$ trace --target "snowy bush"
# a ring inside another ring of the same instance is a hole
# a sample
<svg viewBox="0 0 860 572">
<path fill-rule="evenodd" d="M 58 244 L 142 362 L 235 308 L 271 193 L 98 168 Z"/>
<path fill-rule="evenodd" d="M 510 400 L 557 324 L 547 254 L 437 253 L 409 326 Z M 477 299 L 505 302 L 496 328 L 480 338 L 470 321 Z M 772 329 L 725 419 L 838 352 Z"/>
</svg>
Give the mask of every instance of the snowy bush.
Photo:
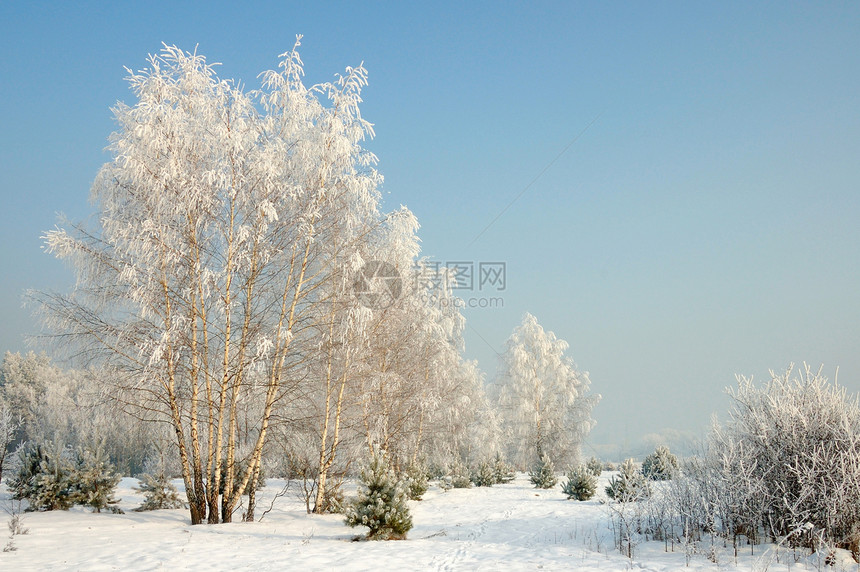
<svg viewBox="0 0 860 572">
<path fill-rule="evenodd" d="M 514 481 L 515 475 L 513 468 L 505 461 L 500 453 L 496 453 L 493 463 L 494 484 L 504 484 Z"/>
<path fill-rule="evenodd" d="M 141 483 L 139 487 L 135 487 L 135 491 L 144 494 L 144 502 L 135 511 L 139 512 L 166 509 L 184 508 L 185 504 L 180 498 L 176 488 L 163 472 L 155 476 L 148 474 L 143 474 L 140 478 Z"/>
<path fill-rule="evenodd" d="M 855 551 L 860 532 L 860 407 L 856 396 L 849 396 L 844 388 L 828 383 L 821 373 L 806 366 L 796 375 L 791 366 L 782 374 L 771 373 L 771 381 L 762 388 L 755 387 L 750 378 L 738 377 L 738 388 L 728 391 L 734 402 L 725 426 L 715 426 L 711 435 L 708 459 L 723 486 L 713 488 L 711 501 L 720 511 L 724 530 L 743 528 L 747 536 L 755 536 L 760 523 L 771 538 L 817 550 L 821 542 Z"/>
<path fill-rule="evenodd" d="M 405 539 L 407 532 L 412 528 L 412 520 L 407 504 L 408 496 L 402 482 L 398 481 L 385 456 L 381 454 L 374 454 L 371 459 L 369 465 L 362 469 L 357 497 L 346 506 L 346 524 L 352 527 L 365 526 L 370 528 L 366 538 L 376 540 Z"/>
<path fill-rule="evenodd" d="M 451 466 L 445 480 L 450 482 L 451 487 L 456 488 L 472 488 L 471 472 L 465 464 L 460 460 L 456 460 Z"/>
<path fill-rule="evenodd" d="M 857 560 L 860 555 L 860 406 L 856 396 L 849 396 L 844 389 L 828 382 L 820 373 L 807 367 L 796 374 L 791 367 L 782 374 L 771 373 L 771 380 L 763 387 L 754 386 L 751 379 L 738 376 L 738 387 L 729 391 L 733 404 L 725 424 L 715 423 L 701 457 L 686 460 L 676 477 L 663 488 L 664 503 L 649 503 L 648 518 L 666 530 L 678 532 L 685 543 L 695 543 L 705 532 L 722 537 L 737 553 L 740 539 L 745 539 L 751 550 L 767 536 L 776 544 L 827 552 L 839 547 L 850 550 Z"/>
<path fill-rule="evenodd" d="M 35 511 L 66 510 L 74 504 L 75 500 L 72 477 L 73 465 L 66 450 L 54 446 L 48 442 L 39 444 L 27 443 L 20 447 L 18 452 L 20 463 L 17 473 L 6 483 L 12 494 L 12 498 L 18 500 L 27 500 L 29 505 L 26 511 Z"/>
<path fill-rule="evenodd" d="M 67 449 L 56 446 L 49 442 L 37 443 L 27 443 L 19 449 L 20 465 L 17 473 L 8 484 L 15 500 L 27 500 L 29 505 L 28 511 L 66 510 L 76 504 L 90 506 L 95 513 L 107 508 L 112 512 L 122 512 L 114 506 L 118 501 L 113 498 L 113 492 L 120 479 L 107 459 L 103 449 L 79 449 L 73 456 Z"/>
<path fill-rule="evenodd" d="M 677 473 L 679 465 L 677 457 L 669 451 L 668 447 L 662 446 L 658 446 L 655 451 L 644 459 L 642 466 L 642 474 L 647 478 L 651 480 L 669 480 Z"/>
<path fill-rule="evenodd" d="M 492 464 L 487 461 L 482 461 L 472 475 L 471 480 L 478 487 L 490 487 L 494 484 L 496 484 L 495 472 Z"/>
<path fill-rule="evenodd" d="M 419 463 L 409 464 L 404 476 L 408 495 L 410 500 L 421 500 L 428 488 L 428 472 L 425 466 Z"/>
<path fill-rule="evenodd" d="M 121 478 L 114 470 L 102 448 L 98 447 L 93 450 L 87 449 L 79 449 L 76 455 L 74 468 L 71 475 L 74 503 L 91 507 L 94 512 L 100 512 L 104 509 L 114 513 L 123 513 L 116 505 L 119 501 L 113 497 L 115 489 Z"/>
<path fill-rule="evenodd" d="M 598 477 L 601 475 L 603 468 L 603 463 L 596 457 L 592 456 L 587 462 L 586 466 L 590 473 L 596 477 Z"/>
<path fill-rule="evenodd" d="M 587 466 L 581 465 L 570 470 L 567 474 L 567 481 L 562 484 L 562 491 L 566 494 L 568 499 L 575 499 L 581 501 L 585 501 L 591 499 L 596 492 L 597 486 L 597 478 Z"/>
<path fill-rule="evenodd" d="M 554 467 L 551 459 L 546 455 L 542 455 L 539 461 L 537 462 L 529 473 L 531 483 L 535 485 L 535 488 L 550 489 L 556 485 L 557 479 L 554 473 Z"/>
<path fill-rule="evenodd" d="M 650 488 L 646 479 L 638 469 L 632 459 L 627 459 L 621 466 L 618 475 L 611 478 L 608 485 L 605 489 L 606 494 L 612 499 L 621 502 L 628 502 L 642 500 L 650 496 Z"/>
</svg>

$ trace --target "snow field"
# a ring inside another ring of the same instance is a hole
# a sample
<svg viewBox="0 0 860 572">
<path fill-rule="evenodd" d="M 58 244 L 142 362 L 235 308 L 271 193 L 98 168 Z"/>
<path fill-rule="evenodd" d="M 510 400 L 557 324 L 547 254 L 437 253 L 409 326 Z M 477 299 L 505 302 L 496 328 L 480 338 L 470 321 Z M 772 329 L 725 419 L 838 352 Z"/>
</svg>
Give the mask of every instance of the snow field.
<svg viewBox="0 0 860 572">
<path fill-rule="evenodd" d="M 79 507 L 67 512 L 25 513 L 23 523 L 30 533 L 13 537 L 14 551 L 0 553 L 0 570 L 76 570 L 99 571 L 124 570 L 469 570 L 745 570 L 798 571 L 820 569 L 817 557 L 807 557 L 796 563 L 790 550 L 776 551 L 773 546 L 755 546 L 755 556 L 743 550 L 736 563 L 730 549 L 717 544 L 713 555 L 717 564 L 708 559 L 710 545 L 705 541 L 686 567 L 683 547 L 676 543 L 674 552 L 664 552 L 664 542 L 639 543 L 632 561 L 619 553 L 614 545 L 603 489 L 611 473 L 603 472 L 595 501 L 567 501 L 558 487 L 548 490 L 535 490 L 522 473 L 513 483 L 486 488 L 456 489 L 445 492 L 433 485 L 421 501 L 410 501 L 414 525 L 405 541 L 353 542 L 362 531 L 345 526 L 341 515 L 307 515 L 295 489 L 276 499 L 271 510 L 259 522 L 190 526 L 187 510 L 166 510 L 141 513 L 131 512 L 143 499 L 131 489 L 138 484 L 135 479 L 122 479 L 117 492 L 125 515 L 95 514 Z M 282 479 L 269 479 L 259 498 L 258 518 L 286 484 Z M 833 570 L 858 570 L 857 564 L 843 554 Z M 14 506 L 3 493 L 3 507 Z"/>
</svg>

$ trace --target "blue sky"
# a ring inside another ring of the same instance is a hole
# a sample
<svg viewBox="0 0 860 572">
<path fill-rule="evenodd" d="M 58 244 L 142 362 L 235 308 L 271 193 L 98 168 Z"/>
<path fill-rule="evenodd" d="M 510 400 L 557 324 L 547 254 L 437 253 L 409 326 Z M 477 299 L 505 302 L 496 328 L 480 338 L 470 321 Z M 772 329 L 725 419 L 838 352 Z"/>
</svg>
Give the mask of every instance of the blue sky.
<svg viewBox="0 0 860 572">
<path fill-rule="evenodd" d="M 1 212 L 0 351 L 27 349 L 20 336 L 38 329 L 19 302 L 24 288 L 70 288 L 71 272 L 40 251 L 39 234 L 55 225 L 57 211 L 77 220 L 91 213 L 87 191 L 100 165 L 108 159 L 102 148 L 114 127 L 109 109 L 117 100 L 131 101 L 122 66 L 137 68 L 166 41 L 223 64 L 221 74 L 257 86 L 256 74 L 271 67 L 301 33 L 308 82 L 321 81 L 363 60 L 371 75 L 362 114 L 376 125 L 377 138 L 367 145 L 379 155 L 387 209 L 406 204 L 420 217 L 424 253 L 443 261 L 505 261 L 507 278 L 503 308 L 468 310 L 467 351 L 491 377 L 506 337 L 526 310 L 571 345 L 570 355 L 591 374 L 593 390 L 602 394 L 593 443 L 633 443 L 643 434 L 674 428 L 699 434 L 713 412 L 726 410 L 722 391 L 740 372 L 761 378 L 793 361 L 822 364 L 853 392 L 860 390 L 860 109 L 860 5 L 848 3 L 377 3 L 276 2 L 248 7 L 234 3 L 57 3 L 10 1 L 0 6 L 0 190 L 5 208 Z M 473 243 L 476 236 L 521 193 L 520 198 Z"/>
</svg>

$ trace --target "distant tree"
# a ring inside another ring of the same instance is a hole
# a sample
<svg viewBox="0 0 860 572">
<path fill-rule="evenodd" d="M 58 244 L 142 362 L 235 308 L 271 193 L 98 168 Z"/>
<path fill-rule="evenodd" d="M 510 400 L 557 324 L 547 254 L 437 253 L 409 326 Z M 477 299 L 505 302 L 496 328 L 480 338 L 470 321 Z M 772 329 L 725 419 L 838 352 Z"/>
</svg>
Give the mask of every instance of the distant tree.
<svg viewBox="0 0 860 572">
<path fill-rule="evenodd" d="M 421 500 L 428 488 L 428 476 L 426 467 L 420 463 L 410 464 L 406 470 L 403 477 L 410 500 Z"/>
<path fill-rule="evenodd" d="M 572 360 L 563 354 L 569 347 L 565 341 L 557 339 L 553 333 L 544 331 L 535 317 L 527 313 L 507 341 L 498 378 L 498 403 L 510 458 L 521 468 L 527 467 L 545 455 L 558 464 L 571 465 L 580 464 L 581 443 L 594 425 L 590 412 L 599 399 L 599 395 L 589 395 L 590 382 L 587 373 L 578 371 Z"/>
<path fill-rule="evenodd" d="M 472 484 L 471 472 L 466 463 L 459 459 L 456 459 L 451 465 L 446 478 L 450 483 L 453 488 L 471 488 L 473 483 Z"/>
<path fill-rule="evenodd" d="M 102 373 L 96 370 L 63 369 L 57 366 L 46 355 L 30 352 L 26 354 L 7 352 L 0 367 L 0 402 L 5 400 L 13 411 L 17 426 L 11 443 L 52 441 L 74 449 L 99 442 L 112 463 L 125 474 L 134 474 L 141 471 L 157 428 L 125 413 L 113 398 L 115 394 L 104 391 Z"/>
</svg>

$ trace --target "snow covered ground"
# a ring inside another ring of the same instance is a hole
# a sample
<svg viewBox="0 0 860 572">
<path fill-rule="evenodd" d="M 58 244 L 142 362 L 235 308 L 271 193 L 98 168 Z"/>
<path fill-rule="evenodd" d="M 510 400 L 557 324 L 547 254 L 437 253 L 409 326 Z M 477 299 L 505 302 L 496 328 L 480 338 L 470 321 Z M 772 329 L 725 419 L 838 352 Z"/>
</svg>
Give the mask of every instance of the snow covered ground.
<svg viewBox="0 0 860 572">
<path fill-rule="evenodd" d="M 533 489 L 523 474 L 514 483 L 487 488 L 457 489 L 446 492 L 432 486 L 422 501 L 410 503 L 414 525 L 406 541 L 356 542 L 352 540 L 362 530 L 346 528 L 340 515 L 309 516 L 293 490 L 277 500 L 261 522 L 190 526 L 186 510 L 167 510 L 142 513 L 131 512 L 143 499 L 131 489 L 138 481 L 124 478 L 117 492 L 125 515 L 93 514 L 79 507 L 67 512 L 27 513 L 22 517 L 29 534 L 13 536 L 14 551 L 0 553 L 0 570 L 380 570 L 693 570 L 860 570 L 845 554 L 833 569 L 814 556 L 796 562 L 790 550 L 775 550 L 773 546 L 756 546 L 752 557 L 746 549 L 736 562 L 731 551 L 717 544 L 713 562 L 709 557 L 710 544 L 704 544 L 686 568 L 683 548 L 677 545 L 674 552 L 666 552 L 662 541 L 638 544 L 632 561 L 615 550 L 606 507 L 598 499 L 586 502 L 567 501 L 558 487 L 547 491 Z M 285 481 L 269 478 L 256 514 L 266 510 Z M 13 505 L 4 491 L 2 505 L 9 510 Z M 600 492 L 610 475 L 604 472 Z"/>
</svg>

